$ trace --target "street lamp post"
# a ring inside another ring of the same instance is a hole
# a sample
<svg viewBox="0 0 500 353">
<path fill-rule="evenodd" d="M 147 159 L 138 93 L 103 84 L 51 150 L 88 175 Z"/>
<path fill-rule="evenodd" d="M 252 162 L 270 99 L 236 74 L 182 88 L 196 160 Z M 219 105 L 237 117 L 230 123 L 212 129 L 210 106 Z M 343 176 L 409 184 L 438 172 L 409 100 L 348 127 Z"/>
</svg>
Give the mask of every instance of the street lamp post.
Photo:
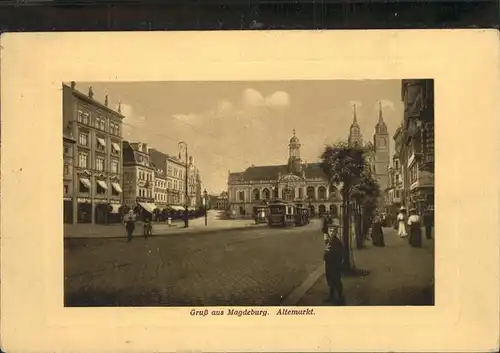
<svg viewBox="0 0 500 353">
<path fill-rule="evenodd" d="M 204 210 L 205 222 L 205 226 L 207 226 L 207 209 L 208 197 L 206 189 L 205 188 L 203 195 L 204 193 L 204 203 L 205 205 Z"/>
<path fill-rule="evenodd" d="M 185 177 L 185 209 L 184 216 L 185 228 L 189 228 L 188 202 L 188 146 L 186 142 L 182 141 L 178 143 L 178 146 L 180 150 L 185 150 L 185 160 L 186 164 Z"/>
</svg>

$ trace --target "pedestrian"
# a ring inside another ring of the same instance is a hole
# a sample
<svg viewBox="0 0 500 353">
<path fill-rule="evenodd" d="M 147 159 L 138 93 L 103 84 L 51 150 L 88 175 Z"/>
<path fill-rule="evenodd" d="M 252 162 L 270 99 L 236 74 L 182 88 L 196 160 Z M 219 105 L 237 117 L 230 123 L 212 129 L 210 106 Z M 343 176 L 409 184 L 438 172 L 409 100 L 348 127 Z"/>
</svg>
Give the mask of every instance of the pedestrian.
<svg viewBox="0 0 500 353">
<path fill-rule="evenodd" d="M 414 208 L 413 208 L 409 210 L 410 215 L 408 219 L 409 231 L 409 242 L 410 246 L 415 247 L 421 247 L 422 243 L 422 233 L 420 216 L 417 213 L 416 209 Z"/>
<path fill-rule="evenodd" d="M 325 275 L 327 283 L 329 287 L 329 300 L 338 305 L 345 305 L 345 300 L 343 290 L 342 275 L 343 259 L 344 261 L 343 252 L 343 246 L 339 238 L 339 227 L 334 220 L 329 227 L 327 239 L 325 242 L 325 248 L 323 257 L 325 264 Z M 337 296 L 337 300 L 335 300 L 335 296 Z"/>
<path fill-rule="evenodd" d="M 143 229 L 143 233 L 146 240 L 148 237 L 148 236 L 152 235 L 152 228 L 151 217 L 150 215 L 146 215 L 144 219 Z"/>
<path fill-rule="evenodd" d="M 133 210 L 130 210 L 124 218 L 126 231 L 127 233 L 128 242 L 131 242 L 135 228 L 136 215 L 135 214 Z"/>
<path fill-rule="evenodd" d="M 333 222 L 333 220 L 330 214 L 329 213 L 325 213 L 323 219 L 322 232 L 324 237 L 325 247 L 328 245 L 330 235 L 329 233 L 329 229 L 331 226 Z"/>
<path fill-rule="evenodd" d="M 186 205 L 185 208 L 183 215 L 184 221 L 184 228 L 188 228 L 189 220 L 188 208 Z"/>
<path fill-rule="evenodd" d="M 371 236 L 373 245 L 379 247 L 385 247 L 384 235 L 383 234 L 382 221 L 380 216 L 378 210 L 377 210 L 373 218 Z"/>
<path fill-rule="evenodd" d="M 406 222 L 406 209 L 403 205 L 400 209 L 400 211 L 397 217 L 398 225 L 398 233 L 399 237 L 403 238 L 407 237 Z"/>
<path fill-rule="evenodd" d="M 423 219 L 425 230 L 426 238 L 430 240 L 431 238 L 432 240 L 432 230 L 434 223 L 434 217 L 429 207 L 424 214 Z"/>
</svg>

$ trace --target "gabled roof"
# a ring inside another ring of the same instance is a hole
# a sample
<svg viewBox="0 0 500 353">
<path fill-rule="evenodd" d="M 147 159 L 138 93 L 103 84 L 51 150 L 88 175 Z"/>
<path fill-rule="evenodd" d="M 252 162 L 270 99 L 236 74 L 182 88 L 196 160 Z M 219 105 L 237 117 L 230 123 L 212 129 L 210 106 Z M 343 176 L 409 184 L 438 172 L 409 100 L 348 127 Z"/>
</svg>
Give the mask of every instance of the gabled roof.
<svg viewBox="0 0 500 353">
<path fill-rule="evenodd" d="M 231 182 L 239 180 L 246 181 L 263 181 L 261 180 L 277 181 L 279 178 L 289 174 L 289 169 L 288 165 L 272 165 L 270 166 L 254 166 L 247 168 L 244 172 L 240 173 L 230 173 L 228 181 Z M 305 174 L 306 178 L 322 178 L 326 179 L 326 175 L 321 168 L 320 163 L 310 163 L 305 166 Z"/>
</svg>

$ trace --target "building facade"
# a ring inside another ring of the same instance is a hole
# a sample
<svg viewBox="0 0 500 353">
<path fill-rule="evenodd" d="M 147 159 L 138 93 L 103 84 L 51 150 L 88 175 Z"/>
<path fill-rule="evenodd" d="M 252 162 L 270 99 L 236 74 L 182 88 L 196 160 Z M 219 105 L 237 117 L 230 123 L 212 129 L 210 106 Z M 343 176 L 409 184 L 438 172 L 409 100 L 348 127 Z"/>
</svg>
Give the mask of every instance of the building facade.
<svg viewBox="0 0 500 353">
<path fill-rule="evenodd" d="M 434 209 L 434 87 L 433 80 L 425 79 L 417 80 L 402 80 L 401 98 L 404 104 L 404 115 L 401 130 L 401 148 L 399 152 L 399 158 L 402 168 L 402 173 L 404 185 L 402 199 L 402 203 L 407 207 L 414 207 L 421 213 L 426 209 Z"/>
<path fill-rule="evenodd" d="M 181 161 L 180 156 L 179 158 L 172 156 L 167 156 L 166 162 L 167 174 L 168 204 L 176 208 L 181 209 L 185 207 L 185 182 L 186 164 Z"/>
<path fill-rule="evenodd" d="M 219 195 L 216 195 L 210 196 L 211 204 L 212 208 L 219 210 L 228 210 L 229 206 L 229 201 L 228 192 L 224 191 Z"/>
<path fill-rule="evenodd" d="M 147 143 L 136 142 L 132 143 L 127 141 L 123 141 L 123 186 L 124 204 L 132 208 L 140 207 L 144 212 L 151 213 L 156 209 L 154 192 L 155 180 L 155 168 L 151 165 Z"/>
<path fill-rule="evenodd" d="M 294 131 L 288 147 L 288 163 L 282 165 L 252 166 L 241 172 L 233 173 L 229 172 L 228 179 L 228 207 L 231 213 L 238 217 L 252 217 L 256 207 L 265 202 L 279 199 L 292 202 L 309 208 L 313 215 L 321 215 L 327 211 L 339 214 L 341 202 L 341 196 L 337 185 L 330 185 L 327 177 L 321 168 L 319 163 L 304 163 L 300 156 L 301 144 Z"/>
<path fill-rule="evenodd" d="M 363 147 L 366 151 L 365 155 L 373 175 L 380 187 L 381 195 L 379 202 L 379 206 L 384 207 L 387 199 L 386 190 L 389 185 L 389 167 L 390 163 L 389 142 L 390 142 L 388 130 L 383 118 L 382 108 L 379 103 L 379 114 L 378 121 L 375 127 L 375 131 L 373 135 L 373 141 L 363 142 L 363 136 L 357 121 L 356 108 L 354 105 L 354 113 L 353 122 L 351 125 L 348 138 L 348 145 L 354 147 L 354 146 Z"/>
<path fill-rule="evenodd" d="M 197 184 L 197 175 L 198 171 L 195 165 L 194 166 L 193 158 L 191 155 L 189 158 L 189 162 L 187 167 L 188 177 L 188 194 L 189 198 L 188 202 L 188 206 L 192 208 L 197 208 L 200 204 L 200 200 L 197 196 L 196 190 Z"/>
<path fill-rule="evenodd" d="M 112 220 L 118 220 L 118 210 L 123 201 L 122 188 L 122 121 L 124 117 L 119 110 L 115 111 L 108 107 L 108 99 L 106 95 L 104 104 L 96 101 L 91 87 L 86 95 L 76 90 L 76 84 L 72 81 L 71 86 L 63 85 L 63 165 L 64 219 L 66 223 L 107 223 Z"/>
</svg>

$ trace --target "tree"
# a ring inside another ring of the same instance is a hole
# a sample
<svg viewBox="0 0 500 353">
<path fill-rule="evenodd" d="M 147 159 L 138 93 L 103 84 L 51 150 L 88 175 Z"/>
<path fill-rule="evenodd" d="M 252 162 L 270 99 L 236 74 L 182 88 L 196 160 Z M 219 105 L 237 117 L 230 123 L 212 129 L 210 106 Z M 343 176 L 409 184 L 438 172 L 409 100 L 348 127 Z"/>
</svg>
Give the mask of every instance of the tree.
<svg viewBox="0 0 500 353">
<path fill-rule="evenodd" d="M 350 238 L 349 233 L 350 229 L 351 209 L 351 196 L 354 186 L 359 184 L 365 164 L 365 159 L 364 155 L 365 151 L 362 147 L 356 146 L 351 147 L 346 142 L 340 142 L 326 147 L 321 156 L 321 167 L 323 171 L 328 177 L 330 184 L 341 185 L 342 205 L 342 238 L 344 246 L 344 254 L 346 270 L 352 269 L 350 251 Z"/>
</svg>

